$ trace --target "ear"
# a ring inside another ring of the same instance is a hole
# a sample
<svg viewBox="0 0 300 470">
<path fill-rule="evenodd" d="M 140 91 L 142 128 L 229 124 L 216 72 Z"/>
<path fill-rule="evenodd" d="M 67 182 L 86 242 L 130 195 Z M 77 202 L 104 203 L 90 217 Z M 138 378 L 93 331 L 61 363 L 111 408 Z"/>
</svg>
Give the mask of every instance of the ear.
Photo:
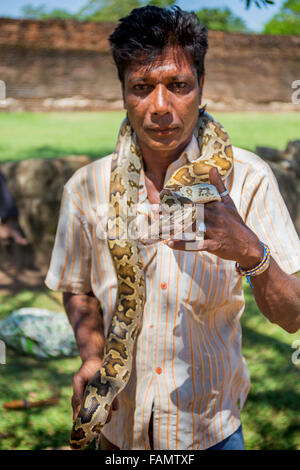
<svg viewBox="0 0 300 470">
<path fill-rule="evenodd" d="M 205 78 L 205 74 L 203 73 L 200 78 L 199 81 L 199 106 L 201 103 L 203 90 Z"/>
<path fill-rule="evenodd" d="M 122 83 L 122 91 L 123 105 L 123 109 L 127 110 L 127 106 L 126 102 L 125 95 L 124 83 Z"/>
<path fill-rule="evenodd" d="M 203 73 L 200 78 L 199 81 L 199 86 L 201 90 L 203 89 L 205 78 L 205 74 Z"/>
</svg>

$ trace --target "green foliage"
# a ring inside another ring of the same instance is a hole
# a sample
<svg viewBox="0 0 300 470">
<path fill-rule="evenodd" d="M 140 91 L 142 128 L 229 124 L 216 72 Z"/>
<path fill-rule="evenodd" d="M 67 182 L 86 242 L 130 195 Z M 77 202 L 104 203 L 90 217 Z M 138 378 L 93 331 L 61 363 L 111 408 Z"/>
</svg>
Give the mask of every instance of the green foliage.
<svg viewBox="0 0 300 470">
<path fill-rule="evenodd" d="M 149 2 L 145 2 L 149 5 L 152 5 L 160 7 L 164 7 L 165 8 L 171 6 L 176 3 L 175 1 L 171 0 L 150 0 Z"/>
<path fill-rule="evenodd" d="M 125 2 L 121 2 L 118 0 L 90 0 L 78 13 L 79 18 L 86 21 L 118 21 L 118 19 L 127 15 L 132 9 L 137 8 L 141 6 L 141 2 L 138 0 L 128 0 Z"/>
<path fill-rule="evenodd" d="M 246 3 L 246 7 L 248 10 L 250 6 L 254 3 L 255 5 L 256 6 L 260 8 L 263 6 L 273 5 L 276 2 L 272 0 L 240 0 L 243 1 Z"/>
<path fill-rule="evenodd" d="M 27 4 L 22 7 L 22 14 L 24 18 L 40 20 L 55 19 L 77 19 L 77 15 L 69 13 L 67 10 L 58 8 L 52 10 L 48 12 L 45 4 L 40 5 L 35 7 L 30 4 Z"/>
<path fill-rule="evenodd" d="M 125 2 L 121 2 L 118 0 L 89 0 L 87 4 L 78 12 L 80 19 L 95 21 L 116 21 L 121 17 L 129 13 L 132 9 L 146 5 L 153 5 L 161 7 L 169 7 L 176 4 L 177 2 L 173 0 L 152 0 L 148 1 L 142 0 L 128 0 Z M 247 31 L 245 24 L 242 19 L 235 17 L 229 9 L 222 10 L 216 9 L 204 9 L 200 12 L 209 12 L 201 14 L 201 21 L 203 17 L 212 26 L 208 29 L 220 29 L 226 31 Z M 253 3 L 259 7 L 262 5 L 273 4 L 274 2 L 270 0 L 242 0 L 247 8 Z"/>
<path fill-rule="evenodd" d="M 300 35 L 300 4 L 298 0 L 287 0 L 282 6 L 280 12 L 273 17 L 265 26 L 264 33 L 269 34 L 290 35 L 288 34 Z"/>
<path fill-rule="evenodd" d="M 154 5 L 160 7 L 169 7 L 177 4 L 176 0 L 128 0 L 124 1 L 116 0 L 88 0 L 86 4 L 77 12 L 73 14 L 64 9 L 58 8 L 48 11 L 45 3 L 34 7 L 29 3 L 23 6 L 21 10 L 24 18 L 43 20 L 55 18 L 62 19 L 70 19 L 88 21 L 107 21 L 116 22 L 122 17 L 126 16 L 132 9 L 141 7 L 147 5 Z M 219 9 L 204 9 L 199 12 L 201 21 L 210 29 L 229 31 L 247 31 L 245 24 L 242 19 L 235 17 L 229 9 L 217 10 Z M 259 7 L 275 3 L 271 0 L 241 0 L 247 9 L 253 4 Z"/>
<path fill-rule="evenodd" d="M 110 21 L 115 22 L 119 20 L 119 18 L 123 17 L 130 13 L 132 9 L 141 7 L 147 5 L 153 5 L 161 7 L 168 7 L 176 3 L 175 1 L 171 0 L 152 0 L 148 1 L 140 0 L 127 0 L 124 2 L 120 2 L 120 0 L 89 0 L 88 2 L 78 13 L 79 18 L 83 20 L 94 21 Z"/>
<path fill-rule="evenodd" d="M 35 7 L 30 4 L 25 4 L 21 9 L 22 13 L 22 17 L 28 19 L 40 19 L 43 14 L 45 14 L 46 8 L 47 7 L 43 4 L 36 7 Z"/>
<path fill-rule="evenodd" d="M 248 32 L 246 25 L 242 19 L 234 15 L 229 8 L 220 9 L 212 8 L 204 8 L 196 12 L 196 14 L 199 19 L 201 23 L 211 30 L 217 30 L 231 32 Z"/>
</svg>

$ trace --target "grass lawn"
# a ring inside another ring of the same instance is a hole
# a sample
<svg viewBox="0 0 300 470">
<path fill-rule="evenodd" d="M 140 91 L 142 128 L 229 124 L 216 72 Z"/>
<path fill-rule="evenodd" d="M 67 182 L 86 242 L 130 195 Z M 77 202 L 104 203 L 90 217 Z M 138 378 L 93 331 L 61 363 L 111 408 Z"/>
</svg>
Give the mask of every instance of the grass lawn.
<svg viewBox="0 0 300 470">
<path fill-rule="evenodd" d="M 46 158 L 58 157 L 71 154 L 84 154 L 89 155 L 94 159 L 108 154 L 113 150 L 120 124 L 125 114 L 120 111 L 102 112 L 30 113 L 0 113 L 0 127 L 1 131 L 0 148 L 0 162 L 33 158 Z M 299 131 L 300 117 L 299 113 L 213 113 L 214 117 L 220 121 L 228 131 L 234 145 L 250 150 L 255 151 L 256 146 L 269 146 L 283 150 L 289 140 L 299 139 Z"/>
<path fill-rule="evenodd" d="M 292 363 L 291 356 L 294 351 L 291 346 L 297 335 L 290 335 L 266 320 L 258 311 L 249 287 L 245 284 L 246 300 L 246 309 L 242 318 L 243 332 L 243 352 L 250 371 L 252 386 L 242 414 L 242 418 L 246 448 L 250 450 L 259 449 L 280 449 L 300 450 L 300 426 L 299 409 L 300 395 L 299 391 L 300 367 Z M 0 386 L 0 434 L 8 436 L 0 439 L 0 449 L 38 449 L 67 447 L 72 421 L 70 398 L 72 394 L 72 377 L 81 364 L 78 358 L 55 359 L 42 361 L 30 357 L 22 356 L 7 348 L 6 365 L 1 365 Z M 45 291 L 39 292 L 25 291 L 13 296 L 0 296 L 0 319 L 5 317 L 14 309 L 27 306 L 46 308 L 62 312 L 61 294 Z M 4 410 L 2 404 L 7 401 L 20 399 L 37 400 L 54 395 L 58 390 L 61 394 L 60 401 L 54 406 L 24 410 Z"/>
</svg>

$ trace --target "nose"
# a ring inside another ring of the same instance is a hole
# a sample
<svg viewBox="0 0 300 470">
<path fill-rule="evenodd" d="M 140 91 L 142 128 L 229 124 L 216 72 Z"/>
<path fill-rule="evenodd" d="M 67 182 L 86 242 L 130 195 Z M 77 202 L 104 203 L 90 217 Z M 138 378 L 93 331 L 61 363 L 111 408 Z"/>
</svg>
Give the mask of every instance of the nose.
<svg viewBox="0 0 300 470">
<path fill-rule="evenodd" d="M 167 88 L 163 85 L 162 84 L 158 84 L 153 91 L 152 96 L 152 103 L 151 110 L 152 114 L 157 115 L 164 115 L 170 112 L 170 104 L 168 96 L 168 92 Z"/>
</svg>

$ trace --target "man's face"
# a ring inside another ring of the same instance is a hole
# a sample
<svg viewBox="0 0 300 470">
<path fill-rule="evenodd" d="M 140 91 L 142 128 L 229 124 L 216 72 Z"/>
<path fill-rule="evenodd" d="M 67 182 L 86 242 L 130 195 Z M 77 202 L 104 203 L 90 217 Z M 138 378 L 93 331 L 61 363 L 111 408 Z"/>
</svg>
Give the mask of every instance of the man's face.
<svg viewBox="0 0 300 470">
<path fill-rule="evenodd" d="M 203 81 L 199 84 L 196 70 L 191 61 L 180 48 L 168 48 L 153 64 L 147 65 L 132 64 L 126 69 L 123 90 L 124 106 L 127 111 L 129 120 L 135 132 L 142 151 L 146 149 L 155 152 L 168 152 L 173 153 L 177 150 L 182 151 L 189 142 L 198 118 L 199 106 L 201 102 L 201 96 Z"/>
</svg>

